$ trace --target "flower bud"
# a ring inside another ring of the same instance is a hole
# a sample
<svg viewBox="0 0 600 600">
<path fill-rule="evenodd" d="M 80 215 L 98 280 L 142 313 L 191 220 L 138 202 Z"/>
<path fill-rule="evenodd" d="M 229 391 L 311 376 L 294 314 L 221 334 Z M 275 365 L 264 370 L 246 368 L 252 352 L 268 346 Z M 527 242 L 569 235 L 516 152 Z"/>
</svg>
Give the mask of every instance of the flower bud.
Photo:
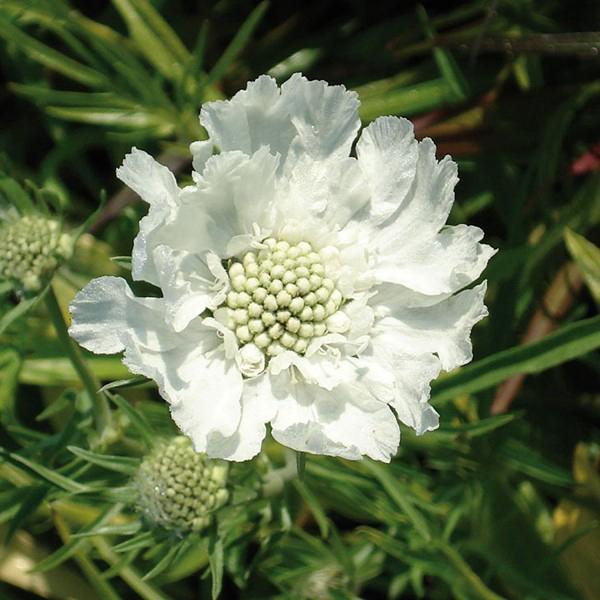
<svg viewBox="0 0 600 600">
<path fill-rule="evenodd" d="M 22 291 L 33 293 L 39 292 L 47 283 L 58 266 L 72 255 L 73 249 L 73 240 L 70 235 L 62 232 L 59 221 L 40 215 L 27 215 L 16 218 L 11 218 L 0 223 L 0 280 L 9 281 Z"/>
<path fill-rule="evenodd" d="M 205 455 L 194 451 L 190 440 L 185 436 L 177 436 L 160 443 L 142 462 L 134 479 L 134 484 L 138 491 L 137 506 L 148 520 L 167 529 L 179 532 L 196 532 L 206 527 L 210 522 L 213 512 L 221 507 L 228 501 L 229 493 L 226 487 L 228 468 L 227 463 L 218 460 L 208 459 Z"/>
</svg>

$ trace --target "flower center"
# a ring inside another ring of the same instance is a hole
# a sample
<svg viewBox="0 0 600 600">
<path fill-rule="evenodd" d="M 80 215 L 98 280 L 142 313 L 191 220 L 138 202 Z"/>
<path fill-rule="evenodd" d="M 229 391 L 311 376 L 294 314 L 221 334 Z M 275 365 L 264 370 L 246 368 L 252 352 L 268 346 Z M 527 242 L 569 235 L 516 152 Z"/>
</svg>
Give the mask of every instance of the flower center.
<svg viewBox="0 0 600 600">
<path fill-rule="evenodd" d="M 315 251 L 310 243 L 303 241 L 294 244 L 268 237 L 264 242 L 265 249 L 246 252 L 240 260 L 236 259 L 229 266 L 229 275 L 232 289 L 227 295 L 225 303 L 227 310 L 227 326 L 235 332 L 241 347 L 251 345 L 246 354 L 254 360 L 260 362 L 255 347 L 268 357 L 276 356 L 285 350 L 292 350 L 300 354 L 305 353 L 312 338 L 325 335 L 328 331 L 339 330 L 339 322 L 345 319 L 345 315 L 339 312 L 343 299 L 333 280 L 327 277 L 321 255 Z"/>
</svg>

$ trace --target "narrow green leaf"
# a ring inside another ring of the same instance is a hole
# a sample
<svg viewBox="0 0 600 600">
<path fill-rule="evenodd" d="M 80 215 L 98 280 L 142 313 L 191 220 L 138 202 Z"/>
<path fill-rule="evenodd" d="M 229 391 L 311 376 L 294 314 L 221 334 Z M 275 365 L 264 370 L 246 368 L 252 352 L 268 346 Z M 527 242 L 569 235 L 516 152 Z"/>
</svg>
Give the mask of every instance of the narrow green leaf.
<svg viewBox="0 0 600 600">
<path fill-rule="evenodd" d="M 538 341 L 502 351 L 480 360 L 432 383 L 432 398 L 434 404 L 442 404 L 462 394 L 474 393 L 491 387 L 518 373 L 538 373 L 570 360 L 574 359 L 600 347 L 600 315 L 569 324 Z"/>
<path fill-rule="evenodd" d="M 181 62 L 188 59 L 187 52 L 173 31 L 152 7 L 142 0 L 112 0 L 112 2 L 126 23 L 131 37 L 136 44 L 139 50 L 156 69 L 167 79 L 171 80 L 178 79 L 182 71 Z M 177 56 L 170 47 L 176 39 L 175 45 L 186 57 Z M 154 29 L 158 26 L 159 30 Z"/>
<path fill-rule="evenodd" d="M 600 304 L 600 248 L 587 240 L 582 236 L 567 228 L 564 233 L 565 241 L 568 250 L 580 269 L 587 285 L 596 302 Z"/>
<path fill-rule="evenodd" d="M 73 538 L 82 538 L 97 535 L 127 535 L 129 536 L 138 533 L 142 526 L 141 521 L 136 520 L 128 523 L 116 525 L 106 525 L 100 522 L 98 525 L 77 533 L 70 536 Z"/>
<path fill-rule="evenodd" d="M 374 95 L 361 102 L 360 115 L 362 122 L 367 123 L 382 115 L 399 114 L 408 116 L 429 111 L 454 102 L 455 98 L 447 83 L 444 79 L 436 79 L 429 81 L 415 84 L 386 92 L 379 95 Z"/>
<path fill-rule="evenodd" d="M 463 101 L 467 99 L 469 95 L 469 87 L 467 81 L 461 71 L 449 50 L 445 48 L 434 46 L 432 50 L 434 59 L 441 75 L 448 85 L 449 89 L 454 96 L 455 101 Z M 424 7 L 420 4 L 417 8 L 417 14 L 424 30 L 427 38 L 431 40 L 435 38 L 435 32 Z"/>
<path fill-rule="evenodd" d="M 40 413 L 36 417 L 36 421 L 39 422 L 46 420 L 67 409 L 75 406 L 77 393 L 72 390 L 67 390 L 57 398 Z"/>
<path fill-rule="evenodd" d="M 0 318 L 0 335 L 17 319 L 24 315 L 38 303 L 46 292 L 48 288 L 45 288 L 42 292 L 30 298 L 23 299 Z"/>
<path fill-rule="evenodd" d="M 470 437 L 475 437 L 487 434 L 515 420 L 519 416 L 515 413 L 507 414 L 494 416 L 456 427 L 444 426 L 432 433 L 432 437 L 450 437 L 454 438 L 458 435 L 466 435 Z"/>
<path fill-rule="evenodd" d="M 143 531 L 130 539 L 114 546 L 113 549 L 117 553 L 128 552 L 145 548 L 155 544 L 154 533 L 148 531 Z"/>
<path fill-rule="evenodd" d="M 16 532 L 22 525 L 25 520 L 33 514 L 46 497 L 50 488 L 46 485 L 39 485 L 23 491 L 23 495 L 19 499 L 20 504 L 17 512 L 11 520 L 6 532 L 3 544 L 8 545 Z"/>
<path fill-rule="evenodd" d="M 306 465 L 306 453 L 299 451 L 295 452 L 297 474 L 299 479 L 303 481 Z"/>
<path fill-rule="evenodd" d="M 18 383 L 18 377 L 22 362 L 20 355 L 14 350 L 10 348 L 0 350 L 0 411 L 5 415 L 7 419 L 14 420 L 14 415 L 15 395 Z"/>
<path fill-rule="evenodd" d="M 231 65 L 247 44 L 270 4 L 265 0 L 258 4 L 241 26 L 231 42 L 222 54 L 210 72 L 204 85 L 207 86 L 214 82 L 219 81 Z"/>
<path fill-rule="evenodd" d="M 330 522 L 325 512 L 318 499 L 302 481 L 297 479 L 292 482 L 294 486 L 303 499 L 313 515 L 319 527 L 320 533 L 322 538 L 328 538 L 330 527 Z"/>
<path fill-rule="evenodd" d="M 384 466 L 371 460 L 364 459 L 363 463 L 365 467 L 381 484 L 385 490 L 412 523 L 416 531 L 426 540 L 432 539 L 426 520 L 405 495 L 402 490 L 403 482 L 395 480 L 390 471 Z"/>
<path fill-rule="evenodd" d="M 222 539 L 214 539 L 209 546 L 209 564 L 212 581 L 212 600 L 216 600 L 219 596 L 222 588 L 222 584 L 224 561 L 224 551 Z"/>
<path fill-rule="evenodd" d="M 113 109 L 114 110 L 127 108 L 131 110 L 136 108 L 136 103 L 120 95 L 110 92 L 84 92 L 66 91 L 58 90 L 39 85 L 32 85 L 12 83 L 8 87 L 17 94 L 27 98 L 39 105 L 54 105 L 62 107 L 67 107 L 72 106 Z"/>
<path fill-rule="evenodd" d="M 553 485 L 566 486 L 571 486 L 574 482 L 570 473 L 558 466 L 551 463 L 524 444 L 515 439 L 511 439 L 497 449 L 498 456 L 502 458 L 504 462 L 516 470 L 540 480 Z"/>
<path fill-rule="evenodd" d="M 84 106 L 70 107 L 48 106 L 45 111 L 50 115 L 64 120 L 97 125 L 113 127 L 121 129 L 147 129 L 152 128 L 156 130 L 157 135 L 164 136 L 168 135 L 174 130 L 175 126 L 166 115 L 152 113 L 139 107 L 134 109 L 108 108 Z"/>
<path fill-rule="evenodd" d="M 75 455 L 101 467 L 128 475 L 133 475 L 138 469 L 140 461 L 134 458 L 114 455 L 105 455 L 96 453 L 80 448 L 73 446 L 67 446 L 68 450 Z"/>
<path fill-rule="evenodd" d="M 48 571 L 53 569 L 79 552 L 88 543 L 83 539 L 78 539 L 75 535 L 70 535 L 68 541 L 56 551 L 38 563 L 31 569 L 31 573 L 39 573 Z M 100 527 L 106 523 L 121 510 L 122 505 L 116 505 L 108 508 L 87 527 L 83 529 L 81 533 L 93 530 Z"/>
<path fill-rule="evenodd" d="M 78 82 L 91 87 L 99 87 L 108 83 L 102 74 L 70 58 L 33 38 L 26 34 L 4 17 L 0 15 L 0 37 L 15 45 L 31 59 Z"/>
<path fill-rule="evenodd" d="M 138 432 L 143 439 L 147 443 L 148 447 L 152 447 L 155 439 L 155 434 L 152 428 L 141 412 L 137 411 L 121 396 L 108 392 L 109 398 L 127 415 L 130 420 L 132 425 Z"/>
<path fill-rule="evenodd" d="M 168 23 L 148 0 L 129 0 L 139 14 L 156 34 L 164 44 L 181 63 L 186 63 L 190 58 L 190 54 L 177 34 Z"/>
<path fill-rule="evenodd" d="M 0 193 L 13 205 L 18 209 L 19 213 L 24 214 L 35 210 L 34 204 L 30 196 L 17 181 L 10 177 L 0 177 Z"/>
<path fill-rule="evenodd" d="M 89 491 L 90 488 L 84 485 L 65 477 L 60 474 L 37 463 L 15 453 L 6 452 L 4 449 L 0 448 L 0 456 L 6 460 L 20 466 L 24 466 L 35 473 L 44 480 L 66 491 L 73 493 L 79 493 Z"/>
<path fill-rule="evenodd" d="M 126 388 L 137 387 L 148 384 L 154 385 L 146 377 L 142 376 L 137 376 L 132 378 L 119 380 L 111 382 L 105 385 L 100 388 L 99 392 L 103 392 L 113 390 L 119 388 Z"/>
<path fill-rule="evenodd" d="M 149 580 L 157 576 L 166 570 L 172 563 L 181 546 L 181 542 L 177 543 L 179 544 L 174 544 L 165 552 L 163 557 L 159 560 L 155 566 L 143 576 L 142 580 Z"/>
</svg>

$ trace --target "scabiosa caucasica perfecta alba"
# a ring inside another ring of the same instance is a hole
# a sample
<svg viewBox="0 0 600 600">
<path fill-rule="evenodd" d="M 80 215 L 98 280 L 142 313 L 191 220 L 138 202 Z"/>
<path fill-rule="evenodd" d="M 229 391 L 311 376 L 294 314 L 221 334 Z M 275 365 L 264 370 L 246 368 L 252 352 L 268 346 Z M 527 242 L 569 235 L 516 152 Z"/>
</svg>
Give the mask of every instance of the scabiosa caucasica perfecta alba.
<svg viewBox="0 0 600 600">
<path fill-rule="evenodd" d="M 7 281 L 13 284 L 19 293 L 37 293 L 45 286 L 60 263 L 72 256 L 73 241 L 70 235 L 63 232 L 59 221 L 41 214 L 35 213 L 20 215 L 13 211 L 8 211 L 0 216 L 0 281 Z"/>
<path fill-rule="evenodd" d="M 71 333 L 80 344 L 96 353 L 124 352 L 124 363 L 133 371 L 155 379 L 177 425 L 192 439 L 195 449 L 214 457 L 245 461 L 258 453 L 269 421 L 274 439 L 296 450 L 358 459 L 364 455 L 387 462 L 397 450 L 400 435 L 397 418 L 421 434 L 438 426 L 438 414 L 428 403 L 431 381 L 442 369 L 448 371 L 471 360 L 470 329 L 487 314 L 483 301 L 486 283 L 467 288 L 480 275 L 494 250 L 480 243 L 483 231 L 466 225 L 445 226 L 453 201 L 458 168 L 448 156 L 438 162 L 432 140 L 416 141 L 409 120 L 382 116 L 364 129 L 356 145 L 356 159 L 349 154 L 360 126 L 357 95 L 341 87 L 295 75 L 279 88 L 273 78 L 262 76 L 227 101 L 207 103 L 199 117 L 210 139 L 192 144 L 194 184 L 181 190 L 169 170 L 135 147 L 116 174 L 151 206 L 141 223 L 132 254 L 132 277 L 160 287 L 163 298 L 136 298 L 123 278 L 104 277 L 91 281 L 70 306 L 73 318 Z"/>
<path fill-rule="evenodd" d="M 190 439 L 184 436 L 176 436 L 159 443 L 143 460 L 133 480 L 137 495 L 136 503 L 140 511 L 151 523 L 180 533 L 197 532 L 209 525 L 212 515 L 228 501 L 229 493 L 226 486 L 228 470 L 228 465 L 223 461 L 209 459 L 206 455 L 194 452 Z"/>
</svg>

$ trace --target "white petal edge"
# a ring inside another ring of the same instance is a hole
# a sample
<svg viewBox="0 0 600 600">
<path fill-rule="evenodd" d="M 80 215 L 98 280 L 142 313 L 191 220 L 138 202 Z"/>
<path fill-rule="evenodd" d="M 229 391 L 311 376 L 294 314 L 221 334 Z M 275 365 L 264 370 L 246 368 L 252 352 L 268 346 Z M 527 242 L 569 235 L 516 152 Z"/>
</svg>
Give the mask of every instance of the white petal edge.
<svg viewBox="0 0 600 600">
<path fill-rule="evenodd" d="M 393 214 L 402 204 L 410 190 L 415 178 L 418 155 L 418 147 L 412 123 L 406 119 L 395 117 L 380 117 L 366 127 L 362 132 L 356 148 L 358 163 L 369 186 L 371 198 L 369 218 L 373 224 L 380 224 Z"/>
<path fill-rule="evenodd" d="M 484 282 L 474 288 L 465 290 L 432 306 L 408 308 L 395 304 L 389 305 L 375 304 L 375 311 L 381 318 L 376 322 L 374 334 L 382 337 L 389 346 L 395 348 L 397 353 L 415 356 L 426 353 L 436 353 L 440 359 L 443 370 L 449 371 L 472 360 L 472 348 L 470 337 L 472 327 L 489 313 L 483 302 L 488 283 Z M 376 295 L 372 302 L 378 301 Z"/>
<path fill-rule="evenodd" d="M 152 239 L 161 227 L 173 214 L 178 204 L 179 188 L 173 175 L 169 169 L 159 163 L 146 152 L 133 147 L 131 153 L 126 155 L 122 165 L 116 171 L 117 177 L 134 191 L 151 206 L 148 215 L 141 219 L 139 227 L 139 232 L 135 239 L 132 254 L 132 277 L 137 280 L 145 280 L 154 284 L 158 283 L 156 271 L 152 259 L 152 252 L 154 245 Z"/>
</svg>

